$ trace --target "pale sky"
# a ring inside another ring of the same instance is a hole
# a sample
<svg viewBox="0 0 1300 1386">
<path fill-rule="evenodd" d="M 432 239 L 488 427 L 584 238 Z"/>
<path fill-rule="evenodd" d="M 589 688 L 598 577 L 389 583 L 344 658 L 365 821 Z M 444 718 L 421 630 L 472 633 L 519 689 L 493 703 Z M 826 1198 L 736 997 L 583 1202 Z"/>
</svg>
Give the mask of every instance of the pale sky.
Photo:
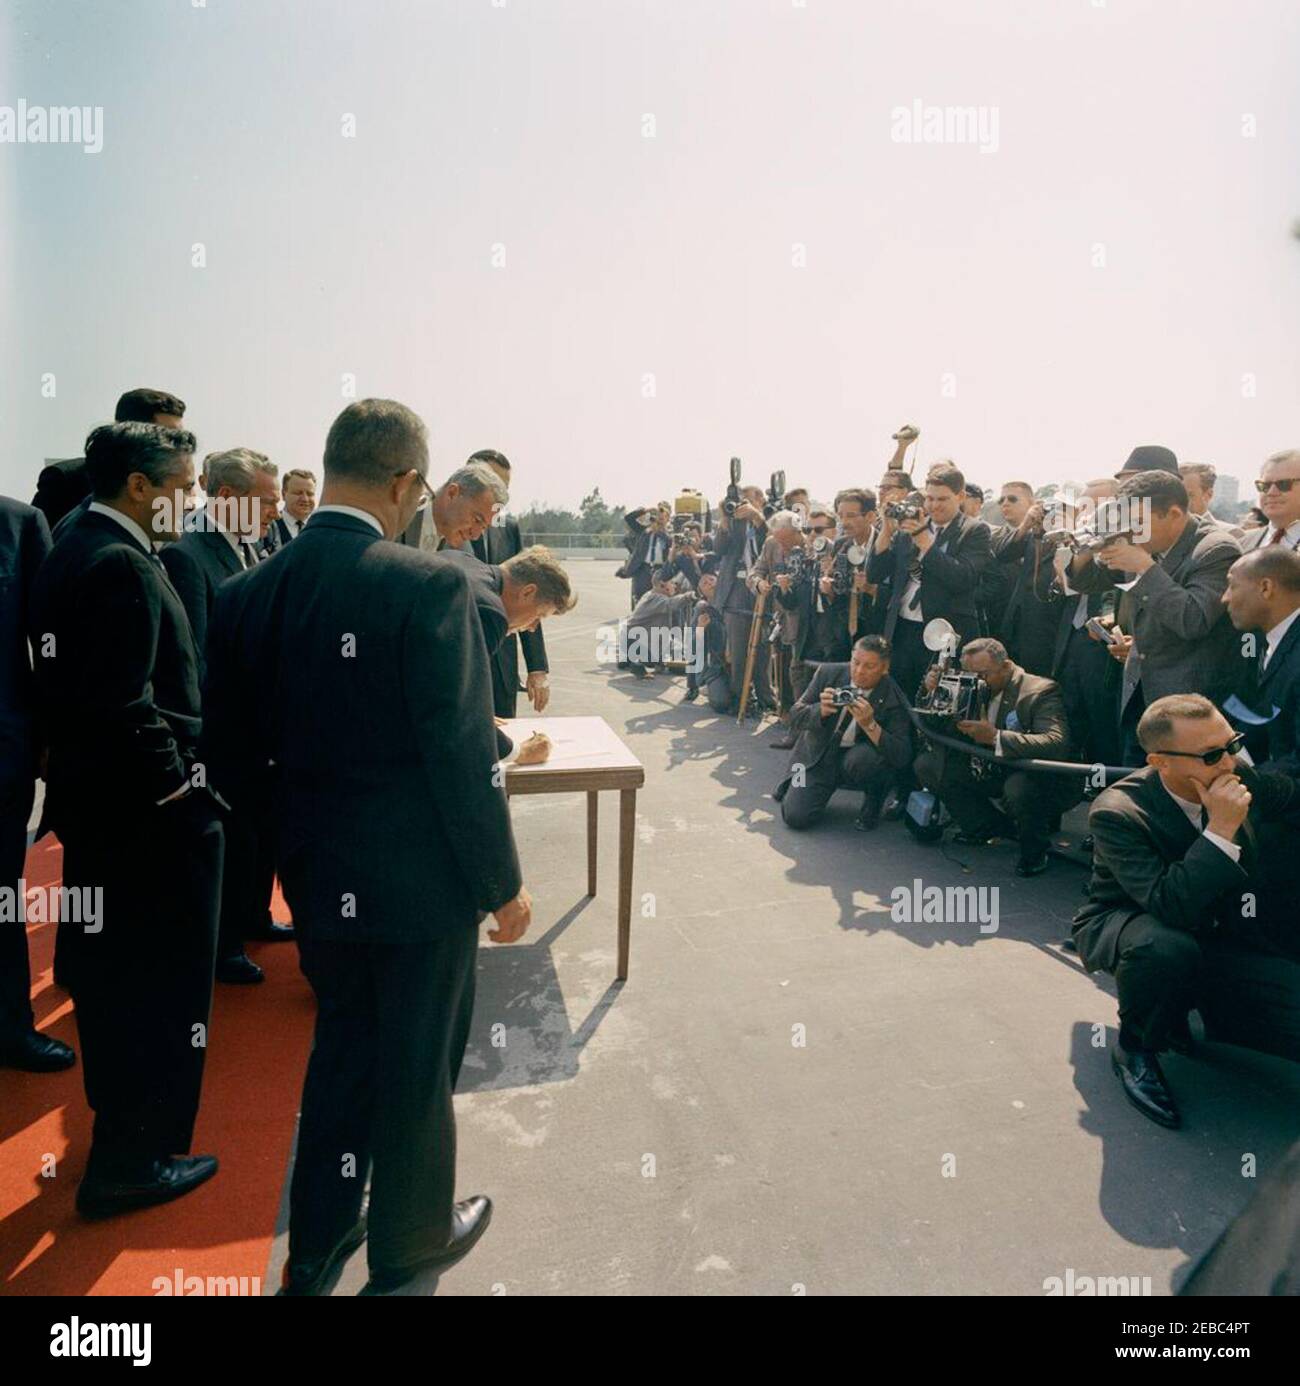
<svg viewBox="0 0 1300 1386">
<path fill-rule="evenodd" d="M 313 469 L 350 374 L 358 394 L 398 397 L 426 418 L 439 474 L 480 446 L 503 449 L 516 465 L 515 511 L 536 500 L 572 505 L 595 484 L 611 502 L 642 503 L 691 484 L 719 496 L 732 453 L 756 482 L 777 466 L 821 496 L 877 476 L 899 423 L 920 425 L 922 462 L 950 455 L 974 481 L 1082 479 L 1115 471 L 1134 444 L 1154 441 L 1247 479 L 1267 454 L 1300 441 L 1300 82 L 1300 6 L 1285 0 L 405 0 L 7 0 L 0 24 L 0 104 L 102 106 L 103 149 L 0 143 L 2 490 L 29 500 L 42 458 L 73 455 L 126 387 L 149 384 L 183 396 L 203 452 L 242 444 Z M 995 107 L 998 145 L 898 143 L 894 107 Z"/>
</svg>

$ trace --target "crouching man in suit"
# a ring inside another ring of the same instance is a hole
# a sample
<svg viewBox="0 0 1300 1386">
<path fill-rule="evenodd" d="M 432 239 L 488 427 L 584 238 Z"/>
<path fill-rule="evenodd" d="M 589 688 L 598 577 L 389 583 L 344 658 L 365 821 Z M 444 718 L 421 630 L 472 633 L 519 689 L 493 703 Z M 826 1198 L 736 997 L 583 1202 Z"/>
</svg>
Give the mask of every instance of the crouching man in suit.
<svg viewBox="0 0 1300 1386">
<path fill-rule="evenodd" d="M 977 770 L 971 758 L 944 748 L 930 749 L 917 758 L 916 775 L 942 798 L 961 828 L 955 840 L 965 845 L 981 845 L 998 836 L 1017 838 L 1021 848 L 1016 873 L 1022 876 L 1040 875 L 1048 867 L 1048 846 L 1052 822 L 1083 796 L 1083 777 L 1015 769 L 1014 761 L 1035 758 L 1059 761 L 1073 759 L 1063 694 L 1055 681 L 1028 673 L 1010 659 L 1002 642 L 988 637 L 967 642 L 962 655 L 962 668 L 979 676 L 987 685 L 990 699 L 984 719 L 959 721 L 956 730 L 976 744 L 995 749 L 995 762 L 979 761 Z M 994 802 L 1001 799 L 1005 812 Z"/>
<path fill-rule="evenodd" d="M 896 777 L 911 764 L 914 749 L 911 719 L 903 692 L 890 676 L 890 646 L 882 636 L 870 635 L 856 640 L 849 663 L 823 663 L 792 711 L 791 726 L 797 739 L 787 773 L 774 792 L 787 827 L 800 831 L 816 824 L 837 788 L 857 789 L 865 797 L 855 826 L 866 832 L 877 828 L 884 799 Z M 846 706 L 836 706 L 835 691 L 853 688 L 860 697 Z"/>
<path fill-rule="evenodd" d="M 1191 1041 L 1185 1018 L 1196 997 L 1199 976 L 1216 949 L 1226 945 L 1276 953 L 1271 909 L 1245 910 L 1244 897 L 1269 899 L 1259 892 L 1258 826 L 1295 806 L 1300 789 L 1288 776 L 1256 771 L 1235 760 L 1245 740 L 1205 696 L 1188 694 L 1160 697 L 1144 711 L 1136 731 L 1149 765 L 1107 788 L 1093 804 L 1089 822 L 1095 843 L 1089 900 L 1075 915 L 1073 935 L 1086 969 L 1114 974 L 1118 988 L 1120 1028 L 1111 1063 L 1131 1104 L 1163 1127 L 1179 1127 L 1180 1116 L 1156 1055 L 1167 1048 L 1185 1049 Z"/>
</svg>

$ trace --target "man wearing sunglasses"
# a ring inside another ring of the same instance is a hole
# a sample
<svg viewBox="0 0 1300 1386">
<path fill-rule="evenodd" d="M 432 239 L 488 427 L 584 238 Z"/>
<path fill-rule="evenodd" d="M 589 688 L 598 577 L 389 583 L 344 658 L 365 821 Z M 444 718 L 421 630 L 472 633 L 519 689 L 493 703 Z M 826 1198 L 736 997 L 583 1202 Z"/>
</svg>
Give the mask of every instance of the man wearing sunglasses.
<svg viewBox="0 0 1300 1386">
<path fill-rule="evenodd" d="M 1150 1120 L 1173 1129 L 1182 1120 L 1158 1059 L 1170 1047 L 1185 1054 L 1191 1046 L 1186 1014 L 1197 1002 L 1203 969 L 1213 968 L 1216 950 L 1226 947 L 1276 953 L 1296 932 L 1271 910 L 1261 883 L 1260 825 L 1300 803 L 1300 785 L 1284 775 L 1256 771 L 1235 759 L 1246 740 L 1208 699 L 1196 693 L 1157 698 L 1143 713 L 1136 732 L 1149 764 L 1106 789 L 1094 802 L 1088 821 L 1095 843 L 1088 902 L 1076 913 L 1072 934 L 1086 970 L 1112 973 L 1118 986 L 1120 1032 L 1111 1052 L 1112 1066 L 1129 1101 Z"/>
<path fill-rule="evenodd" d="M 1282 545 L 1294 552 L 1300 550 L 1300 449 L 1278 452 L 1265 462 L 1261 476 L 1255 483 L 1259 498 L 1259 506 L 1269 523 L 1257 532 L 1248 532 L 1241 546 L 1246 550 Z"/>
</svg>

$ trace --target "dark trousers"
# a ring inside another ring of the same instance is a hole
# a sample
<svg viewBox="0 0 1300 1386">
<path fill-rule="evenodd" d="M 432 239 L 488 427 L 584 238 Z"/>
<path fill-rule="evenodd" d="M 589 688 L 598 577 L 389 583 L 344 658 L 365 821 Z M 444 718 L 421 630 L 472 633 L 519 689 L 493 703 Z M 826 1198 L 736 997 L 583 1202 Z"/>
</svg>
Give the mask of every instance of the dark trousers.
<svg viewBox="0 0 1300 1386">
<path fill-rule="evenodd" d="M 1123 761 L 1119 729 L 1119 667 L 1100 642 L 1092 640 L 1085 630 L 1074 630 L 1069 634 L 1059 678 L 1070 728 L 1085 760 L 1091 764 L 1112 765 L 1143 763 Z"/>
<path fill-rule="evenodd" d="M 805 783 L 801 786 L 791 783 L 781 802 L 781 813 L 786 826 L 794 830 L 802 830 L 813 826 L 822 816 L 836 789 L 845 788 L 883 797 L 895 773 L 884 760 L 875 746 L 867 740 L 846 749 L 833 745 L 807 773 Z"/>
<path fill-rule="evenodd" d="M 943 800 L 963 832 L 991 837 L 1005 834 L 1009 817 L 1020 844 L 1022 858 L 1038 857 L 1050 843 L 1049 821 L 1083 798 L 1082 766 L 1079 778 L 1038 773 L 994 766 L 989 777 L 975 778 L 969 757 L 956 752 L 929 750 L 916 759 L 915 774 Z M 1006 810 L 999 810 L 994 801 L 1000 799 Z"/>
<path fill-rule="evenodd" d="M 793 699 L 796 704 L 802 696 L 815 674 L 818 666 L 815 661 L 802 659 L 793 659 L 791 663 L 790 680 Z"/>
<path fill-rule="evenodd" d="M 734 697 L 738 699 L 741 694 L 752 623 L 752 613 L 729 612 L 725 613 L 728 658 L 730 666 L 730 680 Z M 761 708 L 769 709 L 775 706 L 770 684 L 769 665 L 769 644 L 760 628 L 756 645 L 751 687 Z"/>
<path fill-rule="evenodd" d="M 1167 926 L 1150 914 L 1138 914 L 1125 925 L 1119 935 L 1117 959 L 1114 971 L 1118 991 L 1121 1045 L 1128 1049 L 1164 1050 L 1174 1026 L 1182 1021 L 1195 1001 L 1204 960 L 1200 944 L 1189 932 Z"/>
<path fill-rule="evenodd" d="M 224 841 L 223 827 L 208 796 L 198 791 L 185 800 L 140 815 L 98 813 L 82 824 L 64 826 L 64 885 L 75 888 L 102 887 L 102 914 L 95 933 L 70 919 L 60 922 L 57 943 L 59 971 L 73 997 L 87 1102 L 96 1114 L 89 1167 L 107 1173 L 189 1150 L 200 1097 L 210 1011 Z"/>
<path fill-rule="evenodd" d="M 0 923 L 0 1044 L 16 1040 L 34 1028 L 34 1019 L 30 1000 L 31 984 L 26 928 L 23 920 L 15 918 L 11 923 Z M 0 885 L 16 891 L 23 872 L 27 840 L 27 823 L 32 807 L 34 788 L 32 780 L 0 786 Z"/>
<path fill-rule="evenodd" d="M 730 709 L 732 696 L 730 681 L 724 668 L 706 666 L 705 670 L 698 676 L 688 671 L 686 680 L 688 689 L 703 688 L 711 710 L 720 713 L 725 713 Z"/>
<path fill-rule="evenodd" d="M 241 803 L 226 821 L 226 842 L 222 880 L 221 907 L 217 954 L 218 959 L 236 957 L 242 953 L 246 939 L 263 930 L 272 921 L 271 908 L 275 874 L 274 825 L 270 818 L 271 797 L 268 790 L 267 797 Z"/>
<path fill-rule="evenodd" d="M 631 606 L 633 610 L 642 596 L 651 589 L 653 572 L 649 565 L 644 565 L 631 576 Z"/>
<path fill-rule="evenodd" d="M 327 1252 L 357 1220 L 366 1183 L 370 1177 L 368 1256 L 371 1269 L 401 1270 L 445 1245 L 450 1237 L 455 1185 L 456 1136 L 452 1097 L 468 1037 L 474 998 L 478 928 L 466 924 L 433 941 L 419 944 L 343 943 L 300 937 L 301 966 L 316 995 L 319 1009 L 305 1084 L 290 1199 L 290 1258 L 309 1261 Z"/>
<path fill-rule="evenodd" d="M 1146 754 L 1137 738 L 1137 725 L 1147 705 L 1140 683 L 1129 698 L 1123 709 L 1119 723 L 1121 765 L 1133 767 L 1141 767 L 1146 765 Z"/>
<path fill-rule="evenodd" d="M 784 715 L 789 713 L 798 695 L 794 694 L 791 679 L 791 670 L 793 662 L 793 653 L 790 646 L 779 641 L 771 646 L 772 672 L 772 679 L 777 698 L 778 710 Z"/>
<path fill-rule="evenodd" d="M 891 675 L 899 685 L 905 697 L 914 704 L 917 692 L 927 669 L 934 656 L 922 643 L 923 623 L 900 619 L 896 621 L 891 642 Z"/>
</svg>

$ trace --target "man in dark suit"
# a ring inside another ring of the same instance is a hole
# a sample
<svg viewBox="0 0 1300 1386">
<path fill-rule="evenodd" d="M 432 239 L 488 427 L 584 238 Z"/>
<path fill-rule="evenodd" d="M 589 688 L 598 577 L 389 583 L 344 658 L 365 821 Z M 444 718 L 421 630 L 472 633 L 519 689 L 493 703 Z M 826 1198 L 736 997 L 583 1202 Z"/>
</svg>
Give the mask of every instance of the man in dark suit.
<svg viewBox="0 0 1300 1386">
<path fill-rule="evenodd" d="M 789 768 L 774 792 L 787 827 L 802 831 L 819 821 L 836 789 L 849 787 L 864 794 L 856 826 L 865 832 L 877 828 L 884 799 L 895 780 L 911 763 L 914 747 L 911 720 L 906 699 L 890 675 L 889 643 L 875 634 L 856 640 L 850 663 L 822 663 L 792 711 L 791 726 L 797 738 Z M 846 706 L 835 706 L 834 690 L 856 689 L 857 699 Z"/>
<path fill-rule="evenodd" d="M 1230 570 L 1223 600 L 1235 629 L 1256 633 L 1248 646 L 1243 645 L 1236 701 L 1229 700 L 1227 711 L 1236 715 L 1237 726 L 1246 733 L 1248 749 L 1258 765 L 1300 779 L 1300 554 L 1279 545 L 1251 551 L 1237 560 Z"/>
<path fill-rule="evenodd" d="M 1054 583 L 1053 550 L 1044 533 L 1045 509 L 1025 483 L 1008 483 L 1003 489 L 1005 499 L 1012 494 L 1022 501 L 1027 490 L 1029 502 L 1016 526 L 1002 525 L 990 538 L 995 564 L 1012 578 L 998 622 L 991 631 L 1005 645 L 1012 658 L 1028 672 L 1042 676 L 1050 675 L 1064 604 L 1064 595 Z M 981 597 L 990 600 L 986 585 Z"/>
<path fill-rule="evenodd" d="M 495 914 L 494 942 L 520 938 L 530 919 L 497 760 L 487 648 L 464 563 L 385 540 L 404 534 L 429 487 L 426 432 L 417 415 L 393 401 L 367 400 L 350 405 L 335 420 L 325 446 L 322 502 L 295 542 L 220 588 L 210 630 L 205 739 L 213 774 L 228 784 L 235 809 L 273 765 L 278 828 L 277 861 L 298 934 L 302 965 L 320 1004 L 307 1075 L 290 1200 L 290 1249 L 283 1290 L 289 1294 L 318 1294 L 334 1266 L 366 1236 L 360 1209 L 369 1174 L 369 1293 L 385 1292 L 466 1253 L 486 1227 L 492 1205 L 482 1196 L 455 1203 L 453 1096 L 472 1014 L 478 921 Z"/>
<path fill-rule="evenodd" d="M 964 474 L 950 463 L 942 462 L 931 468 L 926 480 L 924 512 L 918 519 L 897 521 L 885 515 L 868 568 L 869 581 L 890 584 L 883 632 L 892 646 L 894 675 L 908 698 L 914 697 L 930 658 L 921 638 L 925 623 L 939 616 L 951 622 L 962 643 L 979 636 L 977 596 L 982 574 L 992 560 L 988 525 L 961 513 L 960 504 L 964 489 Z"/>
<path fill-rule="evenodd" d="M 1117 625 L 1118 640 L 1108 651 L 1124 665 L 1120 702 L 1123 764 L 1139 764 L 1144 755 L 1134 733 L 1143 708 L 1160 697 L 1195 689 L 1220 702 L 1231 693 L 1236 671 L 1237 639 L 1222 602 L 1229 569 L 1242 550 L 1229 531 L 1203 527 L 1188 512 L 1187 493 L 1178 474 L 1151 467 L 1120 483 L 1116 502 L 1133 526 L 1131 534 L 1114 540 L 1096 555 L 1083 550 L 1072 559 L 1067 578 L 1074 591 L 1092 593 L 1114 589 L 1120 581 L 1132 583 L 1122 607 L 1131 612 L 1129 631 Z"/>
<path fill-rule="evenodd" d="M 543 713 L 549 701 L 549 670 L 541 622 L 533 626 L 512 630 L 492 656 L 493 703 L 496 715 L 503 718 L 515 718 L 520 687 L 518 676 L 519 651 L 522 646 L 527 677 L 524 688 L 535 713 Z M 498 566 L 524 550 L 517 520 L 498 511 L 491 525 L 477 538 L 470 541 L 470 549 L 482 563 Z M 468 461 L 489 466 L 508 488 L 511 483 L 511 466 L 504 454 L 485 448 L 472 454 Z"/>
<path fill-rule="evenodd" d="M 1113 624 L 1117 593 L 1113 590 L 1079 594 L 1070 586 L 1068 572 L 1073 555 L 1064 543 L 1052 553 L 1053 588 L 1062 594 L 1063 606 L 1051 659 L 1050 676 L 1061 685 L 1072 738 L 1083 761 L 1114 767 L 1122 764 L 1119 728 L 1119 705 L 1120 667 L 1108 653 L 1108 645 L 1087 627 L 1094 617 L 1105 625 Z M 1061 516 L 1065 527 L 1073 528 L 1094 513 L 1097 503 L 1114 497 L 1117 483 L 1111 477 L 1088 482 L 1075 505 L 1066 505 Z"/>
<path fill-rule="evenodd" d="M 50 548 L 49 530 L 42 514 L 34 508 L 0 496 L 0 888 L 18 893 L 22 879 L 38 758 L 34 711 L 33 673 L 28 618 L 35 577 Z M 0 1065 L 35 1072 L 57 1071 L 71 1066 L 76 1059 L 70 1047 L 36 1031 L 30 996 L 31 983 L 25 924 L 19 909 L 10 920 L 0 922 Z"/>
<path fill-rule="evenodd" d="M 616 572 L 615 576 L 631 579 L 631 605 L 634 609 L 641 597 L 650 590 L 655 573 L 667 563 L 672 545 L 671 530 L 671 510 L 666 502 L 654 507 L 638 507 L 624 515 L 625 530 L 624 543 L 629 551 L 629 556 Z"/>
<path fill-rule="evenodd" d="M 74 512 L 84 512 L 93 496 L 86 468 L 86 458 L 82 457 L 49 463 L 40 473 L 33 506 L 44 514 L 51 531 L 67 516 Z M 186 406 L 179 398 L 167 392 L 144 388 L 129 390 L 118 399 L 114 417 L 116 422 L 146 422 L 173 429 L 181 429 Z"/>
<path fill-rule="evenodd" d="M 244 447 L 207 455 L 203 468 L 208 501 L 186 519 L 186 531 L 176 543 L 165 546 L 159 554 L 191 622 L 202 676 L 205 667 L 207 631 L 218 589 L 225 580 L 259 562 L 258 548 L 276 518 L 279 494 L 275 465 L 265 455 Z M 226 840 L 215 978 L 225 984 L 258 984 L 264 980 L 263 970 L 246 955 L 245 944 L 249 937 L 281 942 L 293 938 L 292 927 L 272 922 L 270 908 L 274 883 L 273 826 L 268 820 L 269 795 L 254 796 L 246 809 L 225 819 Z"/>
<path fill-rule="evenodd" d="M 316 506 L 316 478 L 311 471 L 304 469 L 289 469 L 284 475 L 281 485 L 281 500 L 280 511 L 266 530 L 261 543 L 262 556 L 268 556 L 295 538 Z"/>
<path fill-rule="evenodd" d="M 715 538 L 715 551 L 717 555 L 715 605 L 722 613 L 726 628 L 730 686 L 734 698 L 738 701 L 741 695 L 756 599 L 748 584 L 749 575 L 761 556 L 767 537 L 767 527 L 763 513 L 764 493 L 760 487 L 742 487 L 742 502 L 730 517 L 724 516 Z M 770 645 L 761 630 L 756 644 L 751 689 L 761 713 L 775 710 L 768 669 Z"/>
<path fill-rule="evenodd" d="M 68 917 L 59 924 L 56 967 L 74 999 L 88 1103 L 95 1112 L 94 1135 L 77 1207 L 92 1217 L 146 1206 L 185 1194 L 217 1172 L 215 1157 L 186 1157 L 200 1097 L 212 983 L 223 843 L 219 807 L 196 751 L 201 724 L 198 661 L 188 617 L 152 547 L 152 537 L 176 538 L 194 477 L 192 433 L 128 422 L 96 428 L 87 440 L 86 460 L 95 498 L 88 510 L 54 547 L 37 575 L 32 612 L 32 637 L 43 730 L 48 747 L 46 821 L 64 845 L 64 885 L 84 900 L 100 900 L 93 927 Z"/>
<path fill-rule="evenodd" d="M 1228 947 L 1275 954 L 1288 939 L 1295 956 L 1294 919 L 1274 919 L 1255 903 L 1269 897 L 1260 887 L 1259 826 L 1294 808 L 1300 787 L 1286 776 L 1256 772 L 1235 759 L 1245 741 L 1206 697 L 1196 694 L 1162 696 L 1145 709 L 1137 730 L 1149 764 L 1106 789 L 1093 804 L 1088 822 L 1095 841 L 1088 902 L 1077 911 L 1072 933 L 1086 970 L 1112 973 L 1118 987 L 1120 1030 L 1111 1063 L 1128 1099 L 1147 1117 L 1165 1127 L 1178 1127 L 1181 1118 L 1157 1057 L 1162 1050 L 1190 1046 L 1186 1012 L 1195 1004 L 1202 969 L 1213 966 L 1216 949 Z"/>
<path fill-rule="evenodd" d="M 1016 875 L 1035 876 L 1047 869 L 1051 826 L 1065 810 L 1083 797 L 1083 770 L 1077 779 L 1071 775 L 1016 769 L 1015 761 L 1030 759 L 1065 761 L 1074 759 L 1063 695 L 1054 681 L 1028 673 L 1013 662 L 1000 642 L 987 636 L 965 644 L 961 667 L 979 676 L 987 686 L 989 701 L 984 718 L 958 721 L 956 731 L 976 744 L 995 750 L 995 761 L 977 760 L 947 748 L 930 749 L 917 758 L 916 775 L 942 798 L 961 828 L 955 840 L 966 845 L 981 845 L 998 836 L 1015 837 L 1021 846 Z"/>
<path fill-rule="evenodd" d="M 428 504 L 419 509 L 399 537 L 401 543 L 430 553 L 466 547 L 484 533 L 508 500 L 508 488 L 492 468 L 483 463 L 471 462 L 459 468 L 438 488 L 430 490 L 431 496 Z"/>
</svg>

